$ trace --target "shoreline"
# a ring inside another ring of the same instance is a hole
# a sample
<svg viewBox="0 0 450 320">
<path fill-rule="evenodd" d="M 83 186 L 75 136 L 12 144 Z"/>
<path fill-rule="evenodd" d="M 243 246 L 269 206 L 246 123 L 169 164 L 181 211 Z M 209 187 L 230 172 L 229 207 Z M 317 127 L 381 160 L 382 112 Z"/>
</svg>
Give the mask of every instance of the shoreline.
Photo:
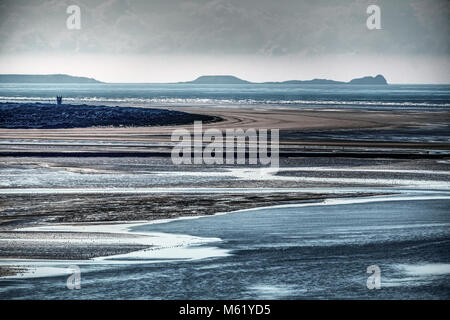
<svg viewBox="0 0 450 320">
<path fill-rule="evenodd" d="M 378 157 L 396 159 L 450 159 L 450 152 L 440 153 L 429 153 L 429 150 L 422 153 L 413 152 L 415 153 L 399 152 L 395 153 L 391 152 L 366 152 L 362 153 L 358 152 L 316 152 L 305 151 L 301 152 L 279 152 L 278 154 L 280 158 L 307 157 L 331 157 L 352 158 L 371 158 Z M 31 157 L 49 158 L 66 157 L 88 157 L 97 158 L 101 157 L 124 158 L 134 157 L 155 158 L 161 157 L 170 158 L 173 154 L 166 152 L 121 152 L 119 153 L 109 152 L 31 152 L 0 152 L 0 157 L 12 157 L 16 158 Z M 248 152 L 244 154 L 245 158 L 249 159 L 249 154 Z M 234 158 L 237 159 L 237 153 L 235 153 Z"/>
<path fill-rule="evenodd" d="M 220 118 L 210 116 L 165 109 L 155 108 L 144 108 L 96 105 L 76 104 L 33 103 L 0 102 L 0 109 L 2 113 L 0 120 L 0 128 L 7 129 L 22 129 L 26 130 L 31 129 L 81 129 L 95 127 L 148 127 L 166 125 L 182 125 L 191 124 L 195 121 L 205 121 L 206 123 L 218 121 Z"/>
<path fill-rule="evenodd" d="M 222 130 L 229 129 L 279 129 L 280 158 L 299 157 L 356 157 L 363 158 L 384 157 L 400 159 L 444 159 L 450 156 L 450 140 L 447 133 L 450 111 L 417 112 L 407 113 L 400 111 L 334 110 L 305 110 L 301 109 L 253 108 L 197 107 L 168 107 L 157 109 L 172 112 L 180 112 L 187 115 L 213 118 L 218 121 L 203 123 L 203 130 L 214 129 Z M 134 157 L 150 158 L 159 157 L 170 157 L 172 147 L 171 134 L 176 129 L 184 129 L 193 132 L 193 124 L 188 125 L 177 125 L 137 127 L 97 127 L 58 129 L 10 129 L 0 128 L 0 157 L 109 157 L 113 158 Z"/>
<path fill-rule="evenodd" d="M 373 111 L 369 112 L 365 110 L 319 110 L 264 108 L 245 108 L 207 107 L 178 107 L 168 106 L 154 109 L 179 112 L 184 114 L 204 116 L 220 120 L 215 122 L 208 122 L 203 124 L 204 129 L 212 128 L 221 129 L 248 128 L 277 129 L 281 131 L 294 130 L 315 130 L 372 129 L 412 128 L 416 126 L 428 126 L 432 124 L 447 124 L 450 111 L 438 111 L 405 113 L 401 110 L 395 111 Z M 35 135 L 43 138 L 47 135 L 58 134 L 62 140 L 72 137 L 91 139 L 98 137 L 106 138 L 110 136 L 108 140 L 114 141 L 113 133 L 122 134 L 135 134 L 133 141 L 143 140 L 147 141 L 149 137 L 141 136 L 147 134 L 158 138 L 162 138 L 174 130 L 179 128 L 193 130 L 193 124 L 180 124 L 176 125 L 121 127 L 85 127 L 80 135 L 80 128 L 36 129 L 38 128 L 22 129 L 18 128 L 12 129 L 0 128 L 0 134 L 5 135 L 13 135 L 18 137 L 22 134 L 26 135 Z M 146 110 L 146 107 L 136 109 Z M 61 137 L 62 133 L 68 137 Z"/>
<path fill-rule="evenodd" d="M 149 234 L 130 232 L 129 229 L 140 225 L 166 223 L 178 220 L 196 219 L 235 212 L 241 212 L 262 209 L 276 206 L 283 202 L 271 200 L 265 204 L 253 202 L 250 206 L 237 203 L 229 207 L 227 211 L 216 211 L 212 213 L 205 212 L 193 215 L 180 215 L 172 217 L 168 216 L 151 220 L 103 221 L 90 222 L 86 221 L 60 223 L 50 222 L 40 223 L 36 226 L 28 226 L 20 225 L 8 230 L 0 231 L 0 251 L 7 252 L 5 244 L 17 247 L 14 241 L 8 240 L 4 235 L 13 234 L 17 235 L 16 241 L 22 241 L 19 251 L 15 256 L 0 257 L 0 274 L 7 274 L 11 277 L 11 265 L 20 265 L 23 269 L 26 264 L 38 261 L 50 263 L 91 263 L 98 262 L 115 257 L 126 257 L 141 252 L 163 248 L 165 244 L 173 244 L 175 239 L 160 237 L 153 233 Z M 103 237 L 109 235 L 108 239 L 114 243 L 114 238 L 119 235 L 124 237 L 122 244 L 128 245 L 126 249 L 117 238 L 114 245 L 108 247 L 104 244 L 97 247 L 92 244 L 97 234 Z M 71 243 L 62 251 L 54 251 L 58 242 L 53 240 L 62 234 L 65 234 L 61 241 Z M 329 198 L 319 194 L 319 197 L 303 197 L 303 201 L 318 203 Z M 89 242 L 89 246 L 83 247 L 85 257 L 90 258 L 80 260 L 78 251 L 80 247 L 77 238 L 83 243 Z M 29 244 L 33 247 L 30 252 L 20 236 L 29 236 Z M 376 193 L 351 194 L 358 197 L 377 195 Z M 53 253 L 45 259 L 38 259 L 50 249 Z M 196 237 L 187 236 L 187 240 L 196 240 L 190 244 L 200 243 Z M 341 195 L 330 194 L 329 196 L 337 198 L 351 196 L 348 194 Z M 126 237 L 142 236 L 146 238 L 141 242 L 133 238 Z M 295 204 L 288 202 L 287 207 Z M 191 247 L 185 243 L 182 247 Z M 287 198 L 282 193 L 281 198 Z M 103 255 L 98 253 L 103 251 Z M 45 237 L 40 234 L 44 233 Z M 213 241 L 221 241 L 216 239 Z"/>
<path fill-rule="evenodd" d="M 114 226 L 128 228 L 139 221 L 144 224 L 170 222 L 179 219 L 191 219 L 222 214 L 283 206 L 289 207 L 319 205 L 359 200 L 380 196 L 385 198 L 402 192 L 425 193 L 429 197 L 436 192 L 449 193 L 448 175 L 450 142 L 434 141 L 432 136 L 442 134 L 442 126 L 447 125 L 450 111 L 408 113 L 379 111 L 335 110 L 234 109 L 189 107 L 191 108 L 167 108 L 223 119 L 218 122 L 204 124 L 202 129 L 251 128 L 280 129 L 280 162 L 287 175 L 270 175 L 268 170 L 255 174 L 257 168 L 241 168 L 220 166 L 178 167 L 170 163 L 171 133 L 174 129 L 193 129 L 192 125 L 149 127 L 62 129 L 0 129 L 0 157 L 5 161 L 1 168 L 6 180 L 0 189 L 0 262 L 8 261 L 7 265 L 0 266 L 0 274 L 10 274 L 12 265 L 16 265 L 19 257 L 31 261 L 40 258 L 51 258 L 46 264 L 58 263 L 62 261 L 86 263 L 116 263 L 105 259 L 120 259 L 127 257 L 138 261 L 141 253 L 147 257 L 158 256 L 160 261 L 171 261 L 173 254 L 186 254 L 187 259 L 227 254 L 219 250 L 193 251 L 191 256 L 179 248 L 189 247 L 189 243 L 201 243 L 202 239 L 153 237 L 126 231 L 119 240 L 107 232 Z M 395 139 L 387 141 L 369 141 L 357 140 L 359 131 L 370 129 L 402 134 L 417 127 L 429 127 L 430 139 L 422 141 Z M 176 248 L 167 248 L 166 255 L 151 249 L 162 248 L 164 244 L 177 244 Z M 335 134 L 338 129 L 343 136 L 342 140 L 331 139 L 326 133 Z M 56 231 L 63 224 L 69 227 L 65 230 Z M 93 232 L 79 232 L 84 226 Z"/>
<path fill-rule="evenodd" d="M 152 263 L 169 262 L 174 259 L 191 260 L 224 256 L 230 255 L 226 250 L 219 251 L 211 250 L 210 255 L 199 257 L 187 254 L 187 256 L 165 256 L 165 260 L 152 259 L 152 254 L 148 254 L 149 250 L 153 251 L 164 250 L 174 246 L 181 246 L 181 251 L 175 252 L 178 254 L 183 253 L 183 248 L 190 250 L 198 244 L 211 244 L 222 241 L 217 238 L 203 238 L 187 235 L 176 235 L 167 233 L 141 232 L 131 231 L 134 228 L 146 225 L 169 223 L 180 220 L 191 220 L 228 214 L 249 212 L 257 210 L 284 208 L 292 208 L 314 206 L 343 205 L 391 201 L 418 201 L 450 199 L 450 195 L 447 191 L 447 195 L 441 195 L 413 196 L 402 193 L 391 195 L 386 194 L 346 198 L 327 198 L 317 202 L 277 205 L 273 205 L 222 212 L 218 212 L 211 215 L 204 215 L 191 217 L 187 216 L 149 221 L 117 222 L 104 224 L 98 223 L 56 224 L 17 229 L 16 232 L 38 232 L 51 233 L 60 232 L 79 233 L 89 235 L 97 232 L 114 236 L 121 235 L 134 236 L 139 235 L 147 237 L 149 247 L 143 248 L 122 254 L 115 254 L 79 260 L 75 259 L 30 259 L 4 258 L 0 259 L 0 279 L 9 279 L 52 276 L 56 276 L 64 274 L 52 273 L 36 274 L 31 270 L 44 266 L 52 266 L 56 264 L 67 265 L 76 263 L 81 265 L 100 264 L 110 265 L 115 264 Z M 156 257 L 161 256 L 156 253 Z"/>
</svg>

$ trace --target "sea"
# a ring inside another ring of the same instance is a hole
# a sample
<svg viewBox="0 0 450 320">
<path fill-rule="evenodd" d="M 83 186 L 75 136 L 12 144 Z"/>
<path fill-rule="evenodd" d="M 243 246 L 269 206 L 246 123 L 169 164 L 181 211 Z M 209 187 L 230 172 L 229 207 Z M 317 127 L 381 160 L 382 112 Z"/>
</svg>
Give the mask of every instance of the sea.
<svg viewBox="0 0 450 320">
<path fill-rule="evenodd" d="M 66 268 L 78 261 L 57 262 L 53 261 L 35 262 L 52 271 L 43 275 L 0 280 L 0 299 L 450 299 L 450 192 L 448 187 L 431 190 L 406 190 L 396 189 L 397 195 L 360 199 L 351 198 L 338 201 L 316 202 L 229 212 L 220 215 L 143 224 L 131 227 L 130 232 L 193 237 L 206 240 L 179 248 L 169 248 L 162 255 L 114 257 L 80 264 L 80 290 L 68 290 Z M 76 104 L 124 105 L 141 107 L 162 106 L 222 106 L 231 107 L 272 108 L 387 110 L 411 112 L 427 112 L 448 110 L 450 106 L 450 85 L 389 85 L 385 86 L 347 85 L 263 85 L 119 84 L 0 84 L 0 102 L 54 102 L 57 95 L 62 95 L 65 102 Z M 447 142 L 449 135 L 447 131 L 441 134 Z M 7 182 L 20 189 L 20 183 Z"/>
<path fill-rule="evenodd" d="M 217 85 L 182 84 L 76 84 L 26 84 L 2 83 L 0 87 L 0 102 L 54 102 L 57 95 L 63 96 L 63 101 L 76 104 L 95 104 L 149 106 L 162 106 L 166 105 L 189 106 L 203 105 L 237 107 L 241 106 L 256 107 L 274 107 L 284 108 L 288 107 L 309 108 L 349 108 L 411 110 L 433 110 L 448 109 L 450 105 L 450 85 L 291 85 L 269 84 Z"/>
<path fill-rule="evenodd" d="M 67 280 L 71 273 L 64 274 L 64 269 L 78 262 L 46 263 L 46 268 L 61 271 L 57 276 L 32 277 L 28 279 L 4 279 L 0 281 L 0 298 L 5 299 L 450 299 L 450 202 L 448 193 L 426 194 L 417 193 L 409 196 L 389 196 L 366 200 L 342 199 L 336 202 L 307 204 L 239 211 L 194 219 L 182 219 L 156 224 L 144 224 L 130 228 L 133 232 L 192 236 L 211 240 L 179 250 L 172 248 L 152 257 L 126 256 L 80 265 L 80 290 L 68 290 Z M 373 276 L 378 276 L 378 287 L 373 285 Z"/>
</svg>

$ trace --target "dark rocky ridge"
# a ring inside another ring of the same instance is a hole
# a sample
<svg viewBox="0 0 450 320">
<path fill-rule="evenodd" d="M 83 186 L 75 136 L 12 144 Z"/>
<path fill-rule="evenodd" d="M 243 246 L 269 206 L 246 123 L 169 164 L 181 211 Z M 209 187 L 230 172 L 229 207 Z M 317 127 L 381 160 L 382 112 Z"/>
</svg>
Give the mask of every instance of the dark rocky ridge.
<svg viewBox="0 0 450 320">
<path fill-rule="evenodd" d="M 196 79 L 192 81 L 185 82 L 185 83 L 196 84 L 250 84 L 251 82 L 244 80 L 241 79 L 237 77 L 229 75 L 212 75 L 210 76 L 201 76 Z"/>
<path fill-rule="evenodd" d="M 359 85 L 386 85 L 388 84 L 386 80 L 382 75 L 378 75 L 374 77 L 369 76 L 361 78 L 353 79 L 348 82 L 338 81 L 326 79 L 298 80 L 290 80 L 279 82 L 264 82 L 262 83 L 250 82 L 231 75 L 212 75 L 208 76 L 202 76 L 192 81 L 184 82 L 180 83 L 187 84 L 266 84 L 295 85 L 319 85 L 323 84 L 328 85 L 342 84 Z"/>
<path fill-rule="evenodd" d="M 167 125 L 190 124 L 197 120 L 207 122 L 218 120 L 215 117 L 161 109 L 140 108 L 132 107 L 117 107 L 63 104 L 62 105 L 35 103 L 0 103 L 0 128 L 21 129 L 47 129 L 70 128 L 103 127 L 107 126 L 120 127 L 154 126 Z"/>
<path fill-rule="evenodd" d="M 0 74 L 0 83 L 85 83 L 89 84 L 96 83 L 102 83 L 92 78 L 72 76 L 64 74 L 35 75 L 29 74 Z"/>
<path fill-rule="evenodd" d="M 386 80 L 381 74 L 374 77 L 368 76 L 360 78 L 354 79 L 348 82 L 338 81 L 327 79 L 297 80 L 290 80 L 278 82 L 266 82 L 260 83 L 244 80 L 232 75 L 203 75 L 194 80 L 185 82 L 178 82 L 178 84 L 249 84 L 279 84 L 288 85 L 297 84 L 301 85 L 308 84 L 316 85 L 325 84 L 329 85 L 338 84 L 349 84 L 354 85 L 359 84 L 374 85 L 384 85 L 388 84 Z M 64 74 L 42 75 L 7 74 L 0 74 L 0 83 L 57 83 L 61 84 L 68 83 L 83 83 L 88 84 L 103 83 L 92 78 L 71 76 Z"/>
<path fill-rule="evenodd" d="M 369 76 L 360 78 L 354 79 L 347 83 L 352 84 L 359 84 L 363 85 L 366 84 L 370 85 L 371 84 L 382 85 L 386 85 L 387 83 L 386 79 L 381 75 L 378 75 L 374 77 Z"/>
</svg>

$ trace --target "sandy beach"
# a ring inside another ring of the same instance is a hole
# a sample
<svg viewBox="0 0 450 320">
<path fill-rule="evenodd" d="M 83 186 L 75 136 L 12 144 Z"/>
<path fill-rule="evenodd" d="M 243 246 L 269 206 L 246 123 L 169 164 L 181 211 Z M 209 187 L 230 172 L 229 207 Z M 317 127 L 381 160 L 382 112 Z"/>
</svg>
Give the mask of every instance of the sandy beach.
<svg viewBox="0 0 450 320">
<path fill-rule="evenodd" d="M 136 236 L 101 232 L 21 231 L 26 227 L 67 224 L 73 225 L 134 222 L 202 216 L 243 209 L 318 201 L 331 198 L 363 197 L 396 193 L 392 190 L 323 192 L 319 190 L 305 191 L 304 188 L 386 188 L 411 185 L 448 186 L 448 154 L 450 143 L 445 141 L 405 141 L 401 139 L 384 141 L 363 141 L 356 135 L 362 130 L 393 131 L 402 132 L 419 128 L 426 128 L 432 131 L 448 124 L 449 112 L 410 113 L 324 110 L 319 111 L 284 109 L 280 110 L 207 107 L 171 108 L 198 114 L 209 115 L 222 120 L 204 124 L 203 129 L 250 128 L 280 129 L 280 173 L 257 176 L 258 168 L 235 168 L 228 166 L 174 166 L 166 154 L 171 151 L 170 133 L 177 128 L 192 129 L 192 125 L 120 128 L 48 129 L 0 129 L 0 154 L 2 158 L 1 168 L 6 175 L 0 189 L 0 259 L 7 260 L 35 259 L 76 260 L 130 253 L 152 247 L 135 241 Z M 219 188 L 219 192 L 206 193 L 184 192 L 155 192 L 155 188 Z M 4 265 L 0 274 L 9 276 L 22 269 Z M 306 152 L 326 152 L 329 156 L 305 156 Z M 343 138 L 333 140 L 333 135 L 340 130 L 345 133 Z M 78 187 L 88 189 L 84 193 L 66 192 Z M 312 137 L 318 132 L 330 134 L 331 138 Z M 243 192 L 239 189 L 244 185 L 255 192 Z M 439 159 L 430 158 L 430 150 L 439 155 Z M 88 193 L 89 187 L 105 191 Z M 151 150 L 151 156 L 135 157 Z M 276 188 L 276 192 L 264 192 L 264 188 Z M 34 193 L 33 188 L 49 191 Z M 121 188 L 133 188 L 121 194 Z M 366 156 L 374 151 L 380 156 Z M 11 194 L 9 190 L 18 190 L 18 194 Z M 414 155 L 417 159 L 411 160 L 408 155 Z M 342 152 L 352 152 L 350 157 Z M 292 158 L 292 152 L 300 153 Z M 393 154 L 401 154 L 395 160 Z M 287 188 L 299 188 L 294 191 Z"/>
<path fill-rule="evenodd" d="M 246 129 L 251 128 L 279 129 L 280 131 L 299 130 L 312 130 L 361 129 L 368 128 L 381 129 L 408 128 L 448 124 L 450 113 L 446 111 L 428 112 L 401 112 L 334 110 L 318 110 L 280 109 L 257 108 L 253 109 L 245 108 L 229 108 L 214 106 L 207 106 L 203 107 L 169 107 L 165 109 L 190 113 L 208 115 L 217 117 L 220 121 L 203 124 L 203 128 L 233 129 L 238 128 Z M 85 128 L 81 130 L 76 128 L 66 129 L 0 129 L 1 139 L 46 139 L 65 140 L 69 139 L 88 140 L 101 139 L 107 141 L 120 141 L 127 136 L 127 141 L 167 141 L 174 129 L 178 128 L 193 129 L 193 125 L 178 125 L 176 126 L 138 127 L 124 128 Z"/>
<path fill-rule="evenodd" d="M 353 2 L 343 1 L 127 1 L 117 0 L 37 1 L 0 1 L 0 300 L 154 300 L 146 310 L 172 318 L 282 317 L 280 311 L 299 314 L 298 300 L 450 300 L 450 100 L 449 1 L 435 0 Z"/>
</svg>

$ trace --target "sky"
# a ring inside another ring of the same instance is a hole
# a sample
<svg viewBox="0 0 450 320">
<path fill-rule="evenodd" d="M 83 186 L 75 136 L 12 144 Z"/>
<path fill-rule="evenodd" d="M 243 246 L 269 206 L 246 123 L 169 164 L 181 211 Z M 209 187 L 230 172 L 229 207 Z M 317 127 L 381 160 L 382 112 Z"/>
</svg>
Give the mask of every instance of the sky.
<svg viewBox="0 0 450 320">
<path fill-rule="evenodd" d="M 206 0 L 29 0 L 0 0 L 0 73 L 50 74 L 59 73 L 91 77 L 107 82 L 167 82 L 188 81 L 202 75 L 226 74 L 257 82 L 324 78 L 345 81 L 361 76 L 383 74 L 390 83 L 450 83 L 450 0 L 444 0 Z M 380 9 L 381 29 L 368 29 L 366 22 L 370 15 L 366 12 L 368 5 L 377 5 Z M 80 29 L 67 29 L 67 20 L 72 15 L 65 12 L 70 4 L 80 7 Z"/>
</svg>

